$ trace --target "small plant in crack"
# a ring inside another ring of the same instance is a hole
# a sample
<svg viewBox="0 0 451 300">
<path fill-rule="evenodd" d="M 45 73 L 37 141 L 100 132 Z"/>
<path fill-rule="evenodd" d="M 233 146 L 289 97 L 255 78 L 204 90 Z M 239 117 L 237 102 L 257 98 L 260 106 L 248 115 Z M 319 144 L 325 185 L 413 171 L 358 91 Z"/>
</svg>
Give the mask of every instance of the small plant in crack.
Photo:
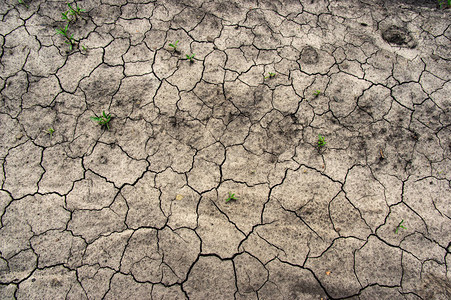
<svg viewBox="0 0 451 300">
<path fill-rule="evenodd" d="M 318 97 L 321 93 L 321 91 L 320 90 L 316 90 L 313 94 L 316 96 L 314 97 Z"/>
<path fill-rule="evenodd" d="M 50 126 L 50 128 L 48 128 L 45 132 L 50 135 L 50 138 L 52 138 L 52 136 L 55 131 L 52 126 L 51 128 Z"/>
<path fill-rule="evenodd" d="M 67 12 L 63 12 L 62 15 L 62 19 L 68 22 L 69 22 L 71 21 L 68 16 L 69 11 L 65 11 Z"/>
<path fill-rule="evenodd" d="M 326 146 L 326 142 L 324 136 L 323 137 L 320 133 L 318 136 L 318 149 L 320 149 Z"/>
<path fill-rule="evenodd" d="M 109 121 L 110 123 L 112 117 L 111 116 L 110 114 L 106 114 L 104 110 L 101 115 L 101 116 L 90 117 L 91 120 L 95 121 L 100 125 L 103 127 L 106 127 L 108 131 L 110 129 L 109 125 Z"/>
<path fill-rule="evenodd" d="M 226 202 L 229 202 L 231 200 L 236 200 L 234 201 L 238 200 L 235 196 L 235 194 L 230 192 L 228 192 L 229 197 L 226 199 Z"/>
<path fill-rule="evenodd" d="M 195 54 L 191 54 L 191 55 L 186 54 L 186 58 L 185 59 L 190 61 L 190 63 L 193 63 L 194 61 Z"/>
<path fill-rule="evenodd" d="M 18 3 L 23 5 L 27 7 L 28 9 L 29 7 L 30 6 L 26 4 L 24 0 L 18 0 Z"/>
<path fill-rule="evenodd" d="M 405 220 L 401 220 L 401 222 L 396 226 L 395 233 L 398 233 L 398 230 L 401 228 L 406 229 L 406 227 L 402 225 L 404 221 Z"/>
<path fill-rule="evenodd" d="M 173 48 L 174 52 L 178 52 L 177 48 L 179 41 L 178 39 L 177 41 L 173 43 L 169 43 L 169 46 Z"/>
<path fill-rule="evenodd" d="M 276 74 L 271 72 L 268 72 L 268 76 L 265 77 L 265 79 L 271 78 L 275 77 Z"/>
<path fill-rule="evenodd" d="M 69 45 L 71 52 L 73 49 L 73 47 L 76 43 L 74 37 L 73 39 L 73 34 L 71 35 L 69 35 L 68 30 L 69 23 L 67 23 L 65 27 L 57 29 L 56 30 L 57 33 L 60 34 L 66 38 L 66 39 L 65 43 Z"/>
<path fill-rule="evenodd" d="M 76 19 L 81 16 L 81 13 L 84 12 L 85 12 L 85 10 L 80 8 L 77 3 L 76 5 L 75 3 L 75 8 L 72 7 L 70 3 L 67 3 L 67 5 L 69 8 L 69 10 L 65 13 L 70 12 L 68 13 L 76 18 L 74 19 Z"/>
</svg>

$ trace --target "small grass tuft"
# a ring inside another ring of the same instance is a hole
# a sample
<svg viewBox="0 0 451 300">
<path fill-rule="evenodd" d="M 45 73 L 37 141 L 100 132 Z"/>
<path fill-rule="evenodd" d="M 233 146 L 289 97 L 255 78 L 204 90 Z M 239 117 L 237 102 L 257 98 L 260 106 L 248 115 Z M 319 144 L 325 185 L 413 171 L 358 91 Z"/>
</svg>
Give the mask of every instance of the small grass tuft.
<svg viewBox="0 0 451 300">
<path fill-rule="evenodd" d="M 268 72 L 268 76 L 265 77 L 265 79 L 271 78 L 275 77 L 276 74 L 271 72 Z"/>
<path fill-rule="evenodd" d="M 68 16 L 69 11 L 65 11 L 67 12 L 63 12 L 62 15 L 62 19 L 68 22 L 69 22 L 71 21 Z"/>
<path fill-rule="evenodd" d="M 320 90 L 316 90 L 313 94 L 317 97 L 321 94 L 321 91 Z"/>
<path fill-rule="evenodd" d="M 401 228 L 406 229 L 406 227 L 401 224 L 405 221 L 403 220 L 401 220 L 401 221 L 397 226 L 395 230 L 396 235 L 397 234 L 400 227 Z"/>
<path fill-rule="evenodd" d="M 238 200 L 235 196 L 235 194 L 230 192 L 228 192 L 229 197 L 226 199 L 226 202 L 229 202 L 231 200 L 236 200 L 234 201 Z"/>
<path fill-rule="evenodd" d="M 50 126 L 50 128 L 48 128 L 45 132 L 50 135 L 50 138 L 52 138 L 52 136 L 55 131 L 52 126 L 51 128 Z"/>
<path fill-rule="evenodd" d="M 168 45 L 173 48 L 174 52 L 177 52 L 177 48 L 179 41 L 180 40 L 175 41 L 177 42 L 171 43 Z"/>
<path fill-rule="evenodd" d="M 191 54 L 191 55 L 186 54 L 186 58 L 185 59 L 190 61 L 192 64 L 194 61 L 195 54 Z"/>
<path fill-rule="evenodd" d="M 56 29 L 56 31 L 59 35 L 60 34 L 66 38 L 66 39 L 65 43 L 69 45 L 71 52 L 73 49 L 73 47 L 76 43 L 75 39 L 73 38 L 73 34 L 71 35 L 69 35 L 68 31 L 69 23 L 67 23 L 66 26 L 58 29 Z"/>
<path fill-rule="evenodd" d="M 103 127 L 106 127 L 108 131 L 110 129 L 109 125 L 109 121 L 110 123 L 112 117 L 111 116 L 110 114 L 106 114 L 105 111 L 103 111 L 101 116 L 100 117 L 96 116 L 94 117 L 90 117 L 91 120 L 95 121 L 100 125 Z"/>
<path fill-rule="evenodd" d="M 26 4 L 24 0 L 18 0 L 18 3 L 23 5 L 27 7 L 28 9 L 29 7 L 30 6 Z"/>
<path fill-rule="evenodd" d="M 318 136 L 318 148 L 320 149 L 326 146 L 326 142 L 324 137 L 320 134 Z"/>
<path fill-rule="evenodd" d="M 77 3 L 76 5 L 75 3 L 75 8 L 72 7 L 70 3 L 67 3 L 67 5 L 69 8 L 69 10 L 65 13 L 70 12 L 68 13 L 76 18 L 74 19 L 76 19 L 81 16 L 81 13 L 84 12 L 85 12 L 85 10 L 80 8 Z"/>
</svg>

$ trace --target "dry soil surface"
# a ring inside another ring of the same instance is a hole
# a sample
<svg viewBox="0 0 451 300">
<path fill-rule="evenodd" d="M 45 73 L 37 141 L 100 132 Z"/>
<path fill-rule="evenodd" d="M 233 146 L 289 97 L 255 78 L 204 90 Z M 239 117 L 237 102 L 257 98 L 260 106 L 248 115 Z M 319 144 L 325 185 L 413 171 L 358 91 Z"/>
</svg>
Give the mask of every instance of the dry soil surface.
<svg viewBox="0 0 451 300">
<path fill-rule="evenodd" d="M 450 108 L 451 10 L 439 8 L 434 1 L 345 0 L 341 1 L 235 0 L 85 0 L 76 2 L 84 10 L 78 18 L 69 14 L 68 38 L 73 34 L 72 49 L 57 29 L 66 26 L 61 14 L 67 10 L 66 1 L 10 0 L 0 1 L 0 183 L 0 299 L 451 299 L 451 191 L 450 187 L 451 115 Z M 112 116 L 107 129 L 89 118 L 104 112 Z M 176 51 L 168 45 L 179 40 Z M 226 201 L 231 192 L 238 199 Z M 322 136 L 326 145 L 317 145 Z"/>
</svg>

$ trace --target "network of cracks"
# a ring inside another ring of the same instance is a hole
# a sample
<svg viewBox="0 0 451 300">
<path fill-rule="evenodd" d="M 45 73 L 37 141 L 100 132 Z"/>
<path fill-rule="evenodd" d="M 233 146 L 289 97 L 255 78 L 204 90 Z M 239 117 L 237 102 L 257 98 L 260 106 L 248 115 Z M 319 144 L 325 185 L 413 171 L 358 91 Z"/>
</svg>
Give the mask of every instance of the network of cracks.
<svg viewBox="0 0 451 300">
<path fill-rule="evenodd" d="M 0 263 L 0 299 L 439 299 L 451 299 L 450 266 L 451 237 L 450 158 L 451 147 L 450 80 L 451 10 L 434 2 L 347 0 L 338 1 L 202 0 L 81 0 L 67 5 L 66 1 L 14 0 L 0 2 Z"/>
</svg>

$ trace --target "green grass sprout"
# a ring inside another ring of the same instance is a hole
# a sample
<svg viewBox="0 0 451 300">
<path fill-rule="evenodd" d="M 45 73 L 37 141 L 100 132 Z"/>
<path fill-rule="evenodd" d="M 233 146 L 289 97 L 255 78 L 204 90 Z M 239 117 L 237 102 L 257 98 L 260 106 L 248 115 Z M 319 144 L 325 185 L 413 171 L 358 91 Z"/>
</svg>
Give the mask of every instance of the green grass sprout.
<svg viewBox="0 0 451 300">
<path fill-rule="evenodd" d="M 326 145 L 326 142 L 324 137 L 320 134 L 318 136 L 318 148 L 320 149 Z"/>
<path fill-rule="evenodd" d="M 316 90 L 314 93 L 314 94 L 316 97 L 320 95 L 321 93 L 321 91 L 320 90 Z"/>
<path fill-rule="evenodd" d="M 50 126 L 50 128 L 48 128 L 45 132 L 50 135 L 50 138 L 52 138 L 52 136 L 55 131 L 52 126 L 51 128 Z"/>
<path fill-rule="evenodd" d="M 106 114 L 105 111 L 103 111 L 101 116 L 100 117 L 96 116 L 94 117 L 90 117 L 90 119 L 97 122 L 97 123 L 103 127 L 104 125 L 108 130 L 110 129 L 109 125 L 109 121 L 110 123 L 112 117 L 111 116 L 110 114 Z"/>
<path fill-rule="evenodd" d="M 58 29 L 56 29 L 56 32 L 59 34 L 63 35 L 66 39 L 65 43 L 69 45 L 71 51 L 73 49 L 73 45 L 75 45 L 75 39 L 73 38 L 73 34 L 71 35 L 69 35 L 68 30 L 69 23 L 67 23 L 65 27 Z"/>
<path fill-rule="evenodd" d="M 73 48 L 74 44 L 75 46 L 75 41 L 73 37 L 73 34 L 68 38 L 69 39 L 64 42 L 69 45 L 69 48 L 72 52 Z"/>
<path fill-rule="evenodd" d="M 191 54 L 191 55 L 186 54 L 186 60 L 189 60 L 192 64 L 194 61 L 195 54 Z"/>
<path fill-rule="evenodd" d="M 69 24 L 66 24 L 66 26 L 62 28 L 56 29 L 57 33 L 62 35 L 67 38 L 68 36 L 68 28 Z"/>
<path fill-rule="evenodd" d="M 170 48 L 171 46 L 175 52 L 177 52 L 177 48 L 179 41 L 178 39 L 176 42 L 172 43 L 169 44 Z"/>
<path fill-rule="evenodd" d="M 401 228 L 406 229 L 406 227 L 401 224 L 405 221 L 403 220 L 401 220 L 401 221 L 397 226 L 395 230 L 396 235 L 397 234 L 400 227 Z"/>
<path fill-rule="evenodd" d="M 18 0 L 18 3 L 21 4 L 22 4 L 28 8 L 29 8 L 29 4 L 28 6 L 24 1 L 25 0 Z"/>
<path fill-rule="evenodd" d="M 271 72 L 268 72 L 268 76 L 265 77 L 265 79 L 271 78 L 275 77 L 276 74 Z"/>
<path fill-rule="evenodd" d="M 229 202 L 231 200 L 235 200 L 236 202 L 237 198 L 236 198 L 234 193 L 228 192 L 229 197 L 226 199 L 226 202 Z"/>
<path fill-rule="evenodd" d="M 70 3 L 67 3 L 68 8 L 69 6 L 69 10 L 68 12 L 77 19 L 82 14 L 80 13 L 85 12 L 85 10 L 80 8 L 77 3 L 76 5 L 75 3 L 75 9 L 72 7 Z"/>
<path fill-rule="evenodd" d="M 62 19 L 67 21 L 70 22 L 70 20 L 68 16 L 69 11 L 65 11 L 67 12 L 63 12 L 62 15 Z"/>
</svg>

